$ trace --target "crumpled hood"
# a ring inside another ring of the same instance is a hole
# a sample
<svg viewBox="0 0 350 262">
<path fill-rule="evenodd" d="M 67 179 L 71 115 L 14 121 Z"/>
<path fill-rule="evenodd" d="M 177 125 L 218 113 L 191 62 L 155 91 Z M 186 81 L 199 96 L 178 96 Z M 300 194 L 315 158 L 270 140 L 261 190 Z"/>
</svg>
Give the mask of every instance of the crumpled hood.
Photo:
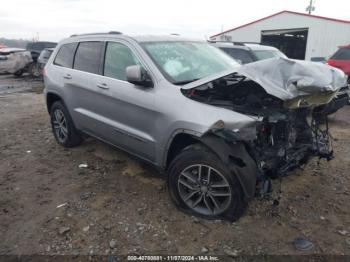
<svg viewBox="0 0 350 262">
<path fill-rule="evenodd" d="M 256 82 L 264 88 L 267 93 L 283 100 L 290 100 L 297 97 L 325 93 L 332 93 L 347 85 L 347 76 L 339 69 L 324 64 L 306 61 L 288 59 L 286 58 L 278 58 L 276 59 L 268 59 L 240 66 L 229 72 L 228 71 L 190 83 L 182 87 L 184 89 L 190 89 L 212 81 L 235 72 L 245 76 Z"/>
</svg>

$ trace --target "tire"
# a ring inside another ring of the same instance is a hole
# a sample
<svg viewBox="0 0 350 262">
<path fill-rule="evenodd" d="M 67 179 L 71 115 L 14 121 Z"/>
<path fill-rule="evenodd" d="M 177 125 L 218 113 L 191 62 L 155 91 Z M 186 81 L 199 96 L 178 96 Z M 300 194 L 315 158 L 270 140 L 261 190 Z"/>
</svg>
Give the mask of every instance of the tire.
<svg viewBox="0 0 350 262">
<path fill-rule="evenodd" d="M 15 77 L 21 77 L 23 75 L 24 71 L 25 70 L 19 69 L 21 70 L 16 71 L 14 74 Z"/>
<path fill-rule="evenodd" d="M 51 107 L 50 113 L 52 130 L 56 140 L 59 144 L 63 146 L 68 148 L 73 147 L 78 145 L 82 142 L 82 138 L 79 132 L 75 127 L 71 117 L 67 109 L 62 101 L 56 101 Z"/>
<path fill-rule="evenodd" d="M 235 175 L 229 169 L 211 150 L 200 144 L 195 144 L 184 149 L 171 163 L 168 170 L 168 184 L 170 196 L 177 207 L 182 211 L 190 214 L 208 219 L 223 219 L 231 221 L 235 221 L 242 216 L 247 206 L 241 186 Z M 199 174 L 198 170 L 201 170 L 201 183 L 198 182 Z M 208 172 L 211 174 L 208 180 Z"/>
<path fill-rule="evenodd" d="M 28 71 L 31 76 L 35 78 L 36 78 L 40 77 L 40 67 L 39 63 L 35 62 L 34 62 L 30 64 L 28 68 Z"/>
</svg>

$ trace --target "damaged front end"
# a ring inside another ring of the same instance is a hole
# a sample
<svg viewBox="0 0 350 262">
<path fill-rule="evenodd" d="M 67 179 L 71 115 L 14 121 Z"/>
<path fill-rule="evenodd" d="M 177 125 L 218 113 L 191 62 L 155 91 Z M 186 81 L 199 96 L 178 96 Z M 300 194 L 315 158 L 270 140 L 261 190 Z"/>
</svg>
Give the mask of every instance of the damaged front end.
<svg viewBox="0 0 350 262">
<path fill-rule="evenodd" d="M 339 71 L 324 65 L 320 66 L 312 63 L 302 62 L 286 59 L 274 59 L 243 66 L 232 73 L 208 81 L 204 81 L 198 85 L 194 83 L 184 86 L 182 91 L 185 96 L 196 101 L 231 110 L 254 117 L 256 121 L 247 125 L 236 128 L 220 120 L 213 125 L 208 132 L 216 135 L 231 143 L 242 142 L 250 156 L 254 159 L 258 169 L 257 179 L 261 181 L 267 178 L 285 176 L 288 172 L 305 164 L 311 156 L 316 156 L 330 160 L 333 155 L 326 114 L 321 109 L 323 105 L 331 101 L 338 89 L 346 85 L 346 77 Z"/>
</svg>

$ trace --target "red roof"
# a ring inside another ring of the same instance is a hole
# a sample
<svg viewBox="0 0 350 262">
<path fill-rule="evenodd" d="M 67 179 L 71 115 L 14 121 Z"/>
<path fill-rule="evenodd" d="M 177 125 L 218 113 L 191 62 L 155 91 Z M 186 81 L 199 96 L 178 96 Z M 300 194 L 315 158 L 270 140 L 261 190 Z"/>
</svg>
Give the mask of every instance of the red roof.
<svg viewBox="0 0 350 262">
<path fill-rule="evenodd" d="M 269 18 L 280 15 L 281 14 L 287 13 L 292 14 L 304 16 L 326 20 L 336 22 L 338 22 L 350 24 L 350 21 L 331 18 L 322 16 L 312 15 L 309 14 L 296 12 L 284 10 L 284 11 L 279 12 L 269 16 L 262 18 L 246 24 L 239 26 L 214 35 L 210 37 L 213 37 L 229 32 L 245 27 L 258 22 L 269 19 Z"/>
</svg>

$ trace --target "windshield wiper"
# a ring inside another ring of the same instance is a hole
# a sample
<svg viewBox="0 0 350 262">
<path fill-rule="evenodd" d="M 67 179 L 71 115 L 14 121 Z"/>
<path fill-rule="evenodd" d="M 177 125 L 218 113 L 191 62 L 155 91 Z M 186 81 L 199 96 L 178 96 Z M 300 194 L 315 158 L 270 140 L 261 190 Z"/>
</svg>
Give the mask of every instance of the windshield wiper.
<svg viewBox="0 0 350 262">
<path fill-rule="evenodd" d="M 183 85 L 196 81 L 200 79 L 201 78 L 198 78 L 194 79 L 186 80 L 175 82 L 173 82 L 173 84 L 178 85 Z"/>
</svg>

